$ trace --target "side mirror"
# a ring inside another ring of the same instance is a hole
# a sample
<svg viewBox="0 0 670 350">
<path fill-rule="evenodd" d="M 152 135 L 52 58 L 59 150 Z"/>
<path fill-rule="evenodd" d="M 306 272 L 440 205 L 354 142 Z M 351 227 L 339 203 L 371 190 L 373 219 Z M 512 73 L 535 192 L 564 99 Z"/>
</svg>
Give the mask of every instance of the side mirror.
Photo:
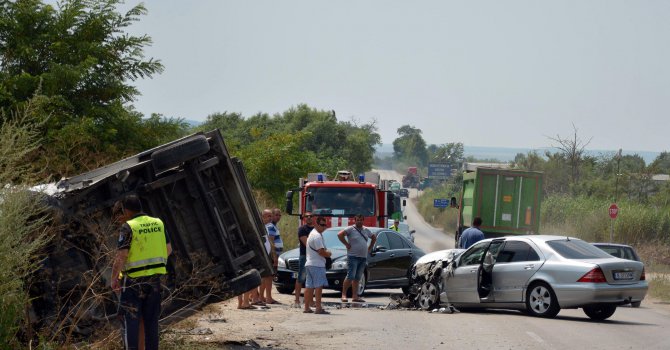
<svg viewBox="0 0 670 350">
<path fill-rule="evenodd" d="M 293 215 L 292 211 L 293 201 L 293 191 L 288 191 L 286 194 L 286 211 L 288 215 Z"/>
<path fill-rule="evenodd" d="M 373 250 L 373 252 L 384 252 L 388 250 L 389 249 L 385 247 L 380 245 L 377 245 Z"/>
<path fill-rule="evenodd" d="M 411 229 L 410 234 L 414 234 L 416 231 L 417 230 L 412 230 Z"/>
<path fill-rule="evenodd" d="M 403 199 L 402 204 L 404 208 L 407 204 L 406 203 L 406 199 Z"/>
</svg>

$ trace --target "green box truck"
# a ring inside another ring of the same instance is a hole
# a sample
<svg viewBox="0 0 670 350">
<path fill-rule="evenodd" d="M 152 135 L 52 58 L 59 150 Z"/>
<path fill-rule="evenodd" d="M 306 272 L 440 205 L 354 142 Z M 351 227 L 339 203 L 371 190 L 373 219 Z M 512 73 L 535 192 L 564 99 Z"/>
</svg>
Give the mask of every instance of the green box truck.
<svg viewBox="0 0 670 350">
<path fill-rule="evenodd" d="M 482 221 L 481 229 L 487 238 L 518 234 L 539 234 L 540 208 L 542 193 L 543 172 L 478 167 L 475 171 L 463 173 L 463 184 L 460 197 L 459 213 L 455 238 L 457 244 L 461 233 L 470 226 L 475 217 L 481 217 Z"/>
</svg>

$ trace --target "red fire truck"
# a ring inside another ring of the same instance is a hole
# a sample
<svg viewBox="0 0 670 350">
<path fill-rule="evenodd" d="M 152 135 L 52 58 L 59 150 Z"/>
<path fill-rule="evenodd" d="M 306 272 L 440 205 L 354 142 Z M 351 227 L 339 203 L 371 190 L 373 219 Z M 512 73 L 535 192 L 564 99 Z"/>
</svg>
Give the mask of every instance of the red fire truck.
<svg viewBox="0 0 670 350">
<path fill-rule="evenodd" d="M 303 213 L 310 212 L 314 215 L 326 217 L 328 227 L 335 227 L 353 225 L 355 214 L 362 214 L 365 218 L 364 225 L 370 227 L 388 227 L 387 219 L 394 211 L 393 194 L 385 188 L 385 181 L 380 181 L 379 173 L 369 172 L 360 175 L 354 180 L 350 171 L 339 171 L 336 177 L 331 180 L 323 173 L 310 173 L 307 178 L 300 178 L 298 188 L 288 191 L 286 197 L 286 212 L 291 215 L 299 215 L 301 224 L 304 224 Z M 294 193 L 299 193 L 298 206 L 298 211 L 293 214 L 293 199 Z"/>
</svg>

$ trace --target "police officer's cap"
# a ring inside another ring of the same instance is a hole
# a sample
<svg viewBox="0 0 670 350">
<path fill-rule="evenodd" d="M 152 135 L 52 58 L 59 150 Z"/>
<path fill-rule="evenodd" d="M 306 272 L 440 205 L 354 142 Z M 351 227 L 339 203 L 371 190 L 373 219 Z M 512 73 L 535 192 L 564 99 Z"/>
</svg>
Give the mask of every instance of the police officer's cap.
<svg viewBox="0 0 670 350">
<path fill-rule="evenodd" d="M 142 207 L 141 202 L 138 196 L 134 195 L 128 195 L 130 196 L 126 196 L 123 200 L 123 207 L 128 210 L 136 212 L 140 212 L 142 211 Z"/>
</svg>

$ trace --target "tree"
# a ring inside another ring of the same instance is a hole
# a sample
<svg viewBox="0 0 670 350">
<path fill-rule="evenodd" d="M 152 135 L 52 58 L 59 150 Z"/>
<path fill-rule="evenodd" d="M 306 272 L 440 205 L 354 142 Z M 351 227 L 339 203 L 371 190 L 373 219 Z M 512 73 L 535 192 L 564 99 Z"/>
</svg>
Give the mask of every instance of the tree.
<svg viewBox="0 0 670 350">
<path fill-rule="evenodd" d="M 653 172 L 663 174 L 670 174 L 670 152 L 665 151 L 660 153 L 650 166 Z"/>
<path fill-rule="evenodd" d="M 46 121 L 41 131 L 45 139 L 39 157 L 47 172 L 66 174 L 95 167 L 146 146 L 155 146 L 160 137 L 147 142 L 146 135 L 168 130 L 171 134 L 161 134 L 166 138 L 185 131 L 181 120 L 153 117 L 147 122 L 142 122 L 142 115 L 133 111 L 129 105 L 140 92 L 127 82 L 142 78 L 150 78 L 164 69 L 159 60 L 144 59 L 143 48 L 151 43 L 149 36 L 131 36 L 123 31 L 147 12 L 141 3 L 124 14 L 117 13 L 116 9 L 122 0 L 63 0 L 56 8 L 39 0 L 0 1 L 0 108 L 6 111 L 21 109 L 36 93 L 45 97 L 40 114 Z M 150 132 L 136 133 L 136 128 L 159 128 Z"/>
<path fill-rule="evenodd" d="M 513 163 L 515 167 L 523 169 L 532 171 L 537 170 L 541 170 L 545 161 L 538 153 L 537 151 L 529 151 L 527 154 L 519 153 L 515 156 Z"/>
<path fill-rule="evenodd" d="M 449 143 L 443 144 L 439 146 L 434 145 L 430 145 L 427 150 L 428 150 L 429 158 L 432 162 L 443 163 L 447 164 L 453 168 L 457 167 L 464 159 L 464 147 L 462 143 L 458 142 L 456 143 Z"/>
<path fill-rule="evenodd" d="M 580 166 L 583 160 L 584 151 L 586 146 L 590 143 L 591 139 L 585 143 L 578 135 L 578 129 L 573 125 L 574 132 L 572 138 L 564 138 L 559 135 L 555 137 L 549 137 L 549 139 L 558 143 L 559 144 L 554 146 L 559 149 L 563 156 L 567 164 L 570 168 L 570 176 L 571 184 L 577 184 L 579 180 L 580 170 Z"/>
<path fill-rule="evenodd" d="M 397 160 L 403 161 L 411 165 L 422 166 L 427 165 L 428 155 L 426 143 L 421 135 L 422 131 L 409 125 L 404 125 L 397 129 L 398 137 L 393 141 L 394 157 Z"/>
<path fill-rule="evenodd" d="M 280 202 L 287 189 L 296 186 L 298 178 L 303 177 L 310 171 L 325 171 L 318 168 L 322 166 L 313 152 L 302 150 L 303 139 L 307 136 L 301 132 L 293 134 L 276 134 L 259 140 L 242 149 L 239 156 L 245 167 L 250 182 L 253 188 L 262 189 L 276 202 Z M 334 169 L 325 169 L 331 171 Z"/>
</svg>

